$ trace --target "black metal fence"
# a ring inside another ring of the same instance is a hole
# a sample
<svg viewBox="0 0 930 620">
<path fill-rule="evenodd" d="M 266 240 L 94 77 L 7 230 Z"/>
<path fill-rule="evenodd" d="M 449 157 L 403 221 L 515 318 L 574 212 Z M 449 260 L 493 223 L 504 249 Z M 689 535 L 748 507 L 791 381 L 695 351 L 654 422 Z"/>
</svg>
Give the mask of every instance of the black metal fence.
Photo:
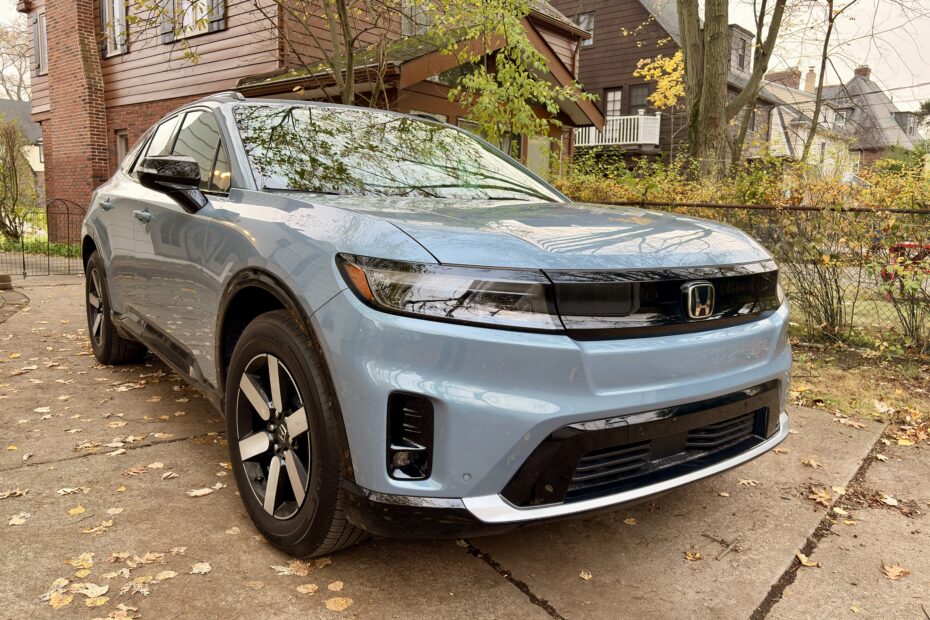
<svg viewBox="0 0 930 620">
<path fill-rule="evenodd" d="M 904 344 L 923 353 L 930 353 L 930 209 L 895 209 L 880 211 L 858 207 L 827 209 L 807 206 L 725 205 L 699 203 L 679 204 L 637 203 L 642 208 L 663 210 L 721 221 L 742 229 L 772 251 L 780 265 L 782 280 L 791 302 L 792 321 L 802 326 L 808 335 L 844 338 L 881 348 Z M 633 203 L 616 203 L 620 206 L 633 206 Z"/>
<path fill-rule="evenodd" d="M 61 199 L 52 199 L 26 210 L 22 215 L 16 236 L 0 237 L 0 273 L 24 277 L 59 275 L 78 275 L 82 273 L 81 252 L 81 228 L 85 213 L 84 208 L 73 202 Z"/>
</svg>

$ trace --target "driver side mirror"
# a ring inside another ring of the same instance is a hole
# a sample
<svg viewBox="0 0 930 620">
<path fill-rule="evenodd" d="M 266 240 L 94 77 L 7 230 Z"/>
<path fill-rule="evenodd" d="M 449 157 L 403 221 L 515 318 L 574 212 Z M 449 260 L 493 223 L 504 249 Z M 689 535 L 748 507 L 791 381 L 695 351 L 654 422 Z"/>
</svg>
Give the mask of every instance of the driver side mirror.
<svg viewBox="0 0 930 620">
<path fill-rule="evenodd" d="M 201 178 L 199 165 L 191 156 L 171 155 L 169 156 L 154 156 L 144 158 L 137 170 L 139 182 L 144 187 L 165 194 L 187 211 L 191 213 L 197 212 L 208 203 L 208 199 L 200 189 Z"/>
</svg>

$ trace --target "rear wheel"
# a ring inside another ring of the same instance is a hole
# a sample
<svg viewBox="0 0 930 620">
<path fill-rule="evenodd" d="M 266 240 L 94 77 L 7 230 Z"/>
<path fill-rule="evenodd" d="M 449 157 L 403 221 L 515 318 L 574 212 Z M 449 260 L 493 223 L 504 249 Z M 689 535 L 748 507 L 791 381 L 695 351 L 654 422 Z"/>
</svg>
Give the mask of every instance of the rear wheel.
<svg viewBox="0 0 930 620">
<path fill-rule="evenodd" d="M 342 454 L 340 447 L 335 399 L 328 387 L 321 359 L 291 315 L 283 310 L 262 314 L 247 326 L 235 347 L 226 381 L 225 408 L 230 454 L 239 492 L 254 523 L 273 545 L 296 556 L 317 556 L 333 552 L 356 543 L 365 537 L 365 532 L 351 525 L 345 518 L 339 485 Z"/>
<path fill-rule="evenodd" d="M 110 312 L 111 307 L 105 274 L 99 255 L 95 252 L 90 256 L 85 269 L 85 295 L 88 331 L 94 355 L 100 363 L 116 365 L 140 362 L 144 357 L 147 350 L 145 346 L 135 341 L 122 337 L 114 326 Z"/>
</svg>

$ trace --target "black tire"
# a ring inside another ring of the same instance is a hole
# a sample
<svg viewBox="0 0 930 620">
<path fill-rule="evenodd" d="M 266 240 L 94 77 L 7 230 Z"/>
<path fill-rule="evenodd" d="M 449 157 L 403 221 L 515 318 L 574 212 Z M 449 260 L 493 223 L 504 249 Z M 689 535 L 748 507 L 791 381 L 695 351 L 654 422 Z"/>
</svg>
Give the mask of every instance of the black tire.
<svg viewBox="0 0 930 620">
<path fill-rule="evenodd" d="M 112 365 L 120 365 L 140 362 L 145 356 L 147 351 L 146 347 L 136 341 L 125 338 L 118 333 L 111 317 L 111 308 L 107 282 L 103 266 L 98 254 L 94 252 L 90 256 L 85 269 L 85 300 L 89 339 L 96 359 L 102 363 Z"/>
<path fill-rule="evenodd" d="M 239 493 L 253 522 L 273 546 L 298 557 L 312 557 L 328 554 L 360 542 L 368 534 L 349 523 L 344 514 L 340 475 L 343 456 L 338 423 L 338 405 L 330 386 L 320 354 L 311 344 L 306 333 L 287 311 L 274 311 L 259 316 L 247 326 L 236 345 L 226 378 L 225 411 L 229 451 Z M 272 384 L 272 376 L 277 376 L 277 391 Z M 274 491 L 268 492 L 274 479 Z"/>
</svg>

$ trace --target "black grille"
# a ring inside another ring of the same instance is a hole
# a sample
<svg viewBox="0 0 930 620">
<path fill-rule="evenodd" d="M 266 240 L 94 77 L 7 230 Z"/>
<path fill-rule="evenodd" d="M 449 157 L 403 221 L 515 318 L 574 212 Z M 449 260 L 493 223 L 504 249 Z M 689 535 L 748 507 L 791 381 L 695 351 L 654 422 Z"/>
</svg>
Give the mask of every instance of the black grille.
<svg viewBox="0 0 930 620">
<path fill-rule="evenodd" d="M 751 448 L 777 431 L 780 398 L 779 381 L 771 381 L 765 384 L 709 400 L 658 410 L 570 425 L 556 430 L 535 449 L 503 490 L 502 495 L 517 506 L 526 506 L 576 501 L 618 492 L 670 479 L 724 460 Z"/>
<path fill-rule="evenodd" d="M 720 449 L 743 440 L 753 435 L 756 415 L 752 412 L 735 418 L 689 431 L 686 444 L 686 449 L 713 450 Z"/>
</svg>

